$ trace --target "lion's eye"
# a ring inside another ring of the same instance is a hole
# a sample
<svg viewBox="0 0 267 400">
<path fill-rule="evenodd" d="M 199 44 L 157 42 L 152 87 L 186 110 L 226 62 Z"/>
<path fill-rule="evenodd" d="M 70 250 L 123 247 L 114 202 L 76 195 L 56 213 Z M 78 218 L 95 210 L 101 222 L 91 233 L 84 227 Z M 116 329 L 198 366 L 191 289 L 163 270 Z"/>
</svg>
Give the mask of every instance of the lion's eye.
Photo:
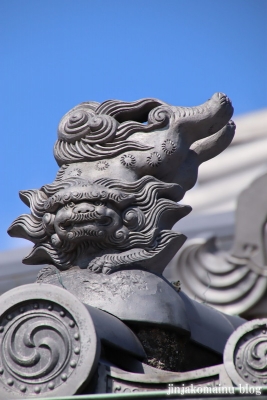
<svg viewBox="0 0 267 400">
<path fill-rule="evenodd" d="M 69 208 L 73 208 L 75 205 L 75 203 L 74 202 L 71 202 L 67 203 L 64 207 L 67 211 Z"/>
<path fill-rule="evenodd" d="M 105 206 L 105 203 L 101 201 L 96 201 L 95 200 L 94 205 L 99 206 Z"/>
</svg>

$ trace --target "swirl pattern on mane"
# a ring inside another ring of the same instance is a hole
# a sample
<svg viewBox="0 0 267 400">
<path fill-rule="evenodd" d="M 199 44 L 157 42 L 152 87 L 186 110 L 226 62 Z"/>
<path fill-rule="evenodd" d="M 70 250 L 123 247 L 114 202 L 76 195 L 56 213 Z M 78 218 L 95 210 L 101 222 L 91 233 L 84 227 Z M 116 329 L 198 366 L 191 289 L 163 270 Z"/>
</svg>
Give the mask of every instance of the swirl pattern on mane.
<svg viewBox="0 0 267 400">
<path fill-rule="evenodd" d="M 125 139 L 136 132 L 148 132 L 165 126 L 168 122 L 168 108 L 164 107 L 162 102 L 154 99 L 144 99 L 130 103 L 111 100 L 103 103 L 98 107 L 94 109 L 91 102 L 81 104 L 69 111 L 62 119 L 59 124 L 58 131 L 58 138 L 54 148 L 54 154 L 57 161 L 60 166 L 66 163 L 72 163 L 78 161 L 85 161 L 100 160 L 104 158 L 111 158 L 126 151 L 137 150 L 147 150 L 152 148 L 136 141 L 129 141 L 125 143 Z M 126 121 L 128 116 L 137 119 L 133 121 Z M 147 118 L 148 124 L 143 126 L 142 121 Z"/>
</svg>

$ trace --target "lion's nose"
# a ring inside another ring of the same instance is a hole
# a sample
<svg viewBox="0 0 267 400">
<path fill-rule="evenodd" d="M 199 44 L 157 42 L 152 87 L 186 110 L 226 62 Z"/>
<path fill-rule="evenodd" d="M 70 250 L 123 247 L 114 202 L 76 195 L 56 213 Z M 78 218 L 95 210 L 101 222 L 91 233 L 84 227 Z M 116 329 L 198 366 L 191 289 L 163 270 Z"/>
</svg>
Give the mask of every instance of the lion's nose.
<svg viewBox="0 0 267 400">
<path fill-rule="evenodd" d="M 91 204 L 85 203 L 80 203 L 78 204 L 73 208 L 73 212 L 78 214 L 79 213 L 84 213 L 91 212 L 95 210 L 95 206 Z"/>
</svg>

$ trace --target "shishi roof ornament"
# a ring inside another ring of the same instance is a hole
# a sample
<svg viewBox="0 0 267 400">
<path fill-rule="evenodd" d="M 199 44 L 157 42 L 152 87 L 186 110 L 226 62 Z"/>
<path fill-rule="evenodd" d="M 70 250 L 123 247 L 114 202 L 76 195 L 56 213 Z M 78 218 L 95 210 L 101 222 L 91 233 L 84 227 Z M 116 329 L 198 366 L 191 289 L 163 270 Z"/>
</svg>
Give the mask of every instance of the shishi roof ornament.
<svg viewBox="0 0 267 400">
<path fill-rule="evenodd" d="M 160 275 L 165 267 L 186 239 L 182 234 L 171 230 L 174 223 L 189 213 L 192 207 L 177 203 L 196 182 L 199 165 L 220 153 L 229 145 L 234 135 L 235 126 L 231 119 L 233 108 L 227 95 L 217 93 L 203 105 L 191 108 L 175 107 L 155 99 L 144 99 L 130 103 L 111 100 L 100 104 L 93 102 L 82 103 L 67 113 L 60 122 L 54 153 L 60 168 L 54 181 L 36 190 L 20 191 L 20 198 L 30 207 L 31 213 L 19 216 L 9 228 L 9 235 L 30 239 L 34 244 L 33 250 L 23 261 L 27 264 L 49 264 L 40 271 L 36 283 L 12 290 L 3 295 L 0 305 L 0 392 L 8 399 L 27 397 L 76 394 L 81 391 L 99 393 L 160 388 L 170 382 L 190 382 L 226 386 L 236 382 L 236 365 L 231 365 L 228 373 L 222 359 L 226 343 L 230 343 L 226 355 L 238 354 L 242 358 L 244 349 L 235 335 L 238 344 L 231 345 L 231 334 L 244 323 L 244 319 L 226 315 L 191 299 Z M 254 374 L 242 370 L 242 380 L 251 384 Z M 267 322 L 255 331 L 259 337 Z M 256 327 L 245 327 L 245 336 Z"/>
<path fill-rule="evenodd" d="M 23 202 L 31 208 L 31 214 L 23 214 L 13 222 L 8 231 L 9 235 L 27 239 L 35 243 L 32 252 L 22 261 L 26 264 L 52 264 L 60 270 L 66 270 L 74 267 L 91 269 L 91 271 L 109 273 L 119 269 L 144 268 L 152 272 L 162 273 L 166 265 L 185 241 L 185 235 L 171 231 L 173 224 L 191 211 L 191 207 L 177 204 L 183 197 L 186 191 L 192 188 L 196 182 L 199 165 L 220 153 L 229 145 L 234 135 L 235 126 L 231 119 L 233 108 L 227 96 L 221 93 L 216 93 L 205 103 L 197 107 L 175 107 L 156 99 L 143 99 L 132 102 L 109 100 L 100 104 L 95 102 L 84 102 L 75 107 L 66 114 L 59 123 L 57 140 L 54 147 L 55 158 L 60 168 L 54 182 L 43 186 L 38 190 L 21 191 L 20 196 Z"/>
</svg>

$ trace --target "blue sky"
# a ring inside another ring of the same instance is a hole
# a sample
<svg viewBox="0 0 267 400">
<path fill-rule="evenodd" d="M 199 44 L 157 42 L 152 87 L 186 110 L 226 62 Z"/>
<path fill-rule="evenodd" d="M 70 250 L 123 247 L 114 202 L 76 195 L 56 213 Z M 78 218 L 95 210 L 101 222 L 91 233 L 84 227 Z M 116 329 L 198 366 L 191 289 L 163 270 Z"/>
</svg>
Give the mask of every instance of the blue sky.
<svg viewBox="0 0 267 400">
<path fill-rule="evenodd" d="M 267 107 L 267 0 L 62 0 L 5 0 L 0 3 L 0 105 L 2 189 L 0 213 L 0 250 L 31 244 L 24 240 L 9 238 L 6 231 L 11 222 L 19 215 L 29 211 L 18 197 L 18 190 L 38 188 L 44 184 L 53 181 L 58 168 L 52 152 L 59 120 L 72 107 L 83 101 L 94 100 L 99 102 L 109 99 L 135 100 L 144 97 L 156 97 L 173 104 L 188 106 L 197 105 L 205 101 L 216 91 L 223 91 L 232 99 L 236 115 Z"/>
</svg>

